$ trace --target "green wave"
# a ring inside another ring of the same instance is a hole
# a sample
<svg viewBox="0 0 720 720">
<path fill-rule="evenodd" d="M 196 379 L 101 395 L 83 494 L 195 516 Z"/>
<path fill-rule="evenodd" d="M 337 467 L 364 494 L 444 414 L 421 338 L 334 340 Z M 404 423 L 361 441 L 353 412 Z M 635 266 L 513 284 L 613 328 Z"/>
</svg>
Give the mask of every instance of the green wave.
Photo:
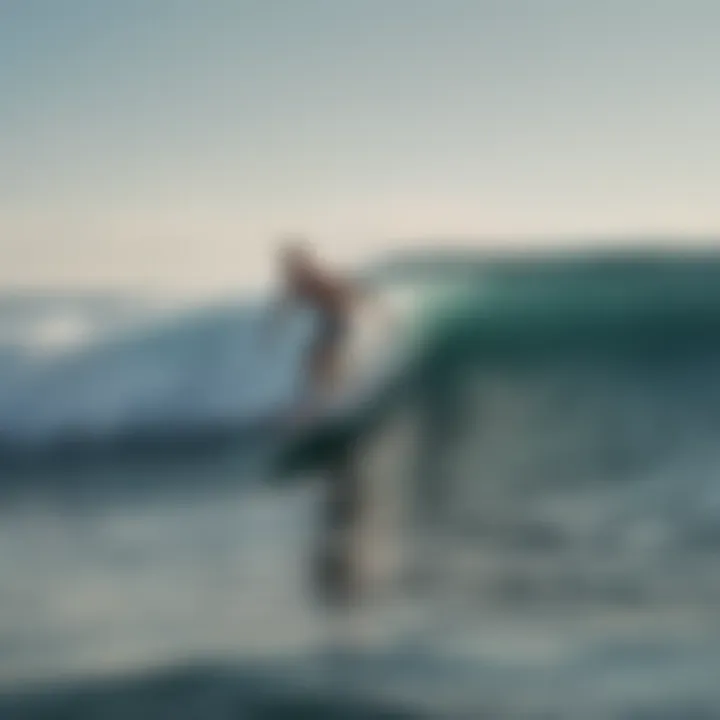
<svg viewBox="0 0 720 720">
<path fill-rule="evenodd" d="M 277 469 L 280 474 L 304 471 L 333 461 L 347 453 L 366 430 L 376 427 L 387 411 L 401 402 L 412 402 L 423 396 L 440 395 L 452 384 L 462 383 L 465 373 L 495 364 L 532 364 L 546 358 L 562 360 L 581 355 L 595 362 L 619 356 L 647 364 L 689 353 L 701 353 L 720 345 L 720 256 L 682 257 L 676 256 L 631 257 L 623 256 L 542 258 L 486 261 L 464 259 L 462 263 L 425 266 L 419 281 L 417 266 L 399 266 L 387 282 L 413 282 L 420 297 L 426 296 L 409 337 L 406 362 L 401 372 L 356 415 L 318 427 L 289 443 L 280 454 Z"/>
</svg>

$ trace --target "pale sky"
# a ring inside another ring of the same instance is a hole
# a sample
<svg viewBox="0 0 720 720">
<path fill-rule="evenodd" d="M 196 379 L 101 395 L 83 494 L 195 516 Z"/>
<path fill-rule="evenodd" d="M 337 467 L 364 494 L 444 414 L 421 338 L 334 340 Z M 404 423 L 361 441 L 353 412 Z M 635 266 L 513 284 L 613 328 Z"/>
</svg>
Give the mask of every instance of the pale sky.
<svg viewBox="0 0 720 720">
<path fill-rule="evenodd" d="M 720 234 L 720 3 L 713 0 L 0 0 L 0 282 L 4 286 L 162 287 L 212 292 L 257 282 L 271 271 L 273 237 L 288 230 L 308 234 L 333 262 L 347 262 L 426 237 L 546 238 L 647 234 Z"/>
</svg>

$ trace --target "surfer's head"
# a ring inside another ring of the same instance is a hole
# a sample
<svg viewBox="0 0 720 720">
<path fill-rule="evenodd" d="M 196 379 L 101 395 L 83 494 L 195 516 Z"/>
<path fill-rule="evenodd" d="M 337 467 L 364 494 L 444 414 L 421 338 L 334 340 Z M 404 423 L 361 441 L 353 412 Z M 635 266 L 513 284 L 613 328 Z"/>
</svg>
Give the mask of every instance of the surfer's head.
<svg viewBox="0 0 720 720">
<path fill-rule="evenodd" d="M 313 265 L 313 255 L 305 239 L 297 236 L 292 236 L 284 239 L 280 247 L 279 254 L 280 263 L 285 272 L 291 275 L 295 275 L 305 271 Z"/>
</svg>

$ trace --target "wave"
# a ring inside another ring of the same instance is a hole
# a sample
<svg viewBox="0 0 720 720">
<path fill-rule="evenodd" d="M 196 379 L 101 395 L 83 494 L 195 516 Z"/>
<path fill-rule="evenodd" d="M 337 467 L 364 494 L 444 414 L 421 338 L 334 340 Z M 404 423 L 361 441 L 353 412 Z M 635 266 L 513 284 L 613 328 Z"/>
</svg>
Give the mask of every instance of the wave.
<svg viewBox="0 0 720 720">
<path fill-rule="evenodd" d="M 585 366 L 587 383 L 601 388 L 612 368 L 624 367 L 621 373 L 661 377 L 655 390 L 670 403 L 677 401 L 669 391 L 668 375 L 688 376 L 688 368 L 695 368 L 695 375 L 682 381 L 708 389 L 714 387 L 714 374 L 720 352 L 720 255 L 684 256 L 676 254 L 556 255 L 510 258 L 472 256 L 467 252 L 459 258 L 413 258 L 384 267 L 383 272 L 391 281 L 443 288 L 447 291 L 428 307 L 401 377 L 367 403 L 367 411 L 341 424 L 329 424 L 295 443 L 282 457 L 278 468 L 281 473 L 303 471 L 332 457 L 357 436 L 379 425 L 396 407 L 423 406 L 434 434 L 425 443 L 434 448 L 434 439 L 456 422 L 471 428 L 473 419 L 486 414 L 481 400 L 461 412 L 452 407 L 479 379 L 514 372 L 547 374 L 554 368 L 567 373 L 567 384 L 571 387 L 576 367 Z M 634 414 L 629 396 L 625 407 L 618 413 Z M 523 455 L 527 438 L 518 441 L 517 454 Z M 465 413 L 465 418 L 449 420 Z"/>
<path fill-rule="evenodd" d="M 257 308 L 231 306 L 205 309 L 106 340 L 40 364 L 5 399 L 0 415 L 0 427 L 4 437 L 27 442 L 46 442 L 61 435 L 80 434 L 101 438 L 142 428 L 163 428 L 210 425 L 226 420 L 247 420 L 271 408 L 286 394 L 290 370 L 302 336 L 296 325 L 278 346 L 268 352 L 259 352 L 257 340 L 261 313 Z"/>
<path fill-rule="evenodd" d="M 699 255 L 623 253 L 502 257 L 466 253 L 457 255 L 397 258 L 368 272 L 368 277 L 388 287 L 411 286 L 418 297 L 435 294 L 425 310 L 411 355 L 392 387 L 377 393 L 376 401 L 387 404 L 401 391 L 406 394 L 460 376 L 462 368 L 537 362 L 542 356 L 565 360 L 572 356 L 631 356 L 649 359 L 707 352 L 720 345 L 720 255 Z M 124 442 L 132 447 L 154 438 L 161 444 L 179 438 L 186 444 L 193 438 L 228 437 L 252 427 L 264 427 L 292 399 L 298 380 L 298 363 L 313 325 L 307 317 L 300 318 L 275 345 L 265 345 L 263 323 L 265 305 L 261 300 L 202 308 L 119 332 L 33 366 L 12 346 L 2 358 L 0 405 L 0 441 L 5 448 L 38 448 L 60 443 Z"/>
<path fill-rule="evenodd" d="M 218 661 L 155 669 L 122 677 L 108 677 L 41 684 L 0 695 L 0 710 L 3 718 L 10 720 L 36 720 L 49 717 L 64 717 L 82 720 L 105 716 L 119 706 L 131 708 L 129 715 L 138 720 L 148 720 L 162 716 L 183 720 L 189 718 L 245 717 L 278 720 L 306 717 L 334 719 L 419 720 L 430 716 L 421 703 L 398 700 L 383 700 L 372 697 L 349 698 L 329 682 L 319 689 L 303 685 L 306 679 L 298 669 L 289 663 L 231 663 Z"/>
</svg>

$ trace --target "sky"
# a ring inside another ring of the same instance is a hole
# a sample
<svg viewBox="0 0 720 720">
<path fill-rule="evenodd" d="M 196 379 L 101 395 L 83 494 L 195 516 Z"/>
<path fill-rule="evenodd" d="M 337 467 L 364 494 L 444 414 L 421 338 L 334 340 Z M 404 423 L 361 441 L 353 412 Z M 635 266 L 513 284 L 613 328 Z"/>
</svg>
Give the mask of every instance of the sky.
<svg viewBox="0 0 720 720">
<path fill-rule="evenodd" d="M 65 0 L 0 0 L 0 287 L 144 287 L 207 293 L 262 284 L 271 277 L 276 236 L 290 231 L 310 236 L 329 263 L 359 263 L 386 250 L 451 238 L 462 243 L 525 244 L 656 235 L 709 237 L 720 232 L 720 94 L 716 86 L 720 61 L 720 3 L 711 0 Z"/>
</svg>

